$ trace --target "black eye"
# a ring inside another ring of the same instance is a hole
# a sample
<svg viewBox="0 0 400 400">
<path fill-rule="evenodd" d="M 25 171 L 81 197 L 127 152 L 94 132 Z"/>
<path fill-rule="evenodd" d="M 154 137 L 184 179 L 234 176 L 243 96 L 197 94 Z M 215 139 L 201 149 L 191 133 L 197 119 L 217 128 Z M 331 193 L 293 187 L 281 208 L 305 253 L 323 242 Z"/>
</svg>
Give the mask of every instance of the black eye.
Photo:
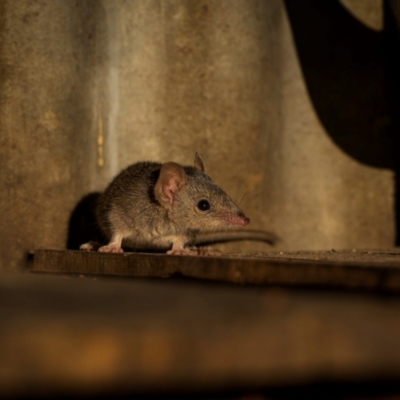
<svg viewBox="0 0 400 400">
<path fill-rule="evenodd" d="M 206 200 L 202 199 L 204 200 L 200 200 L 197 205 L 198 209 L 202 211 L 206 211 L 210 209 L 210 203 Z"/>
</svg>

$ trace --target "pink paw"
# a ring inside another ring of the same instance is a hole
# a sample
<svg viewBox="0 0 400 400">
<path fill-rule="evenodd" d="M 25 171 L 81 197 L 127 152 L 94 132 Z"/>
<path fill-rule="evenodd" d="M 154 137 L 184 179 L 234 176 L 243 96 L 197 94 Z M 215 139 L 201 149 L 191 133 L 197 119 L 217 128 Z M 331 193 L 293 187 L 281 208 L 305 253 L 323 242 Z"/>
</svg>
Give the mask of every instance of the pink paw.
<svg viewBox="0 0 400 400">
<path fill-rule="evenodd" d="M 105 245 L 107 246 L 103 246 L 98 249 L 99 252 L 114 253 L 123 253 L 124 251 L 122 248 L 114 245 Z"/>
</svg>

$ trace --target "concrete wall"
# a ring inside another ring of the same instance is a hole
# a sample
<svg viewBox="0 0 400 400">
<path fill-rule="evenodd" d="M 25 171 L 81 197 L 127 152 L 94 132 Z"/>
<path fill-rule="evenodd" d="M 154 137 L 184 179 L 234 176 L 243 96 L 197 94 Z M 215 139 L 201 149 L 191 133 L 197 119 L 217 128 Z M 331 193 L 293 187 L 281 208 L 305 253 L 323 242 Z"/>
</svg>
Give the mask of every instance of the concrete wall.
<svg viewBox="0 0 400 400">
<path fill-rule="evenodd" d="M 103 54 L 95 55 L 100 44 L 96 40 L 97 27 L 105 17 L 95 2 L 75 1 L 1 1 L 0 92 L 0 207 L 2 215 L 0 221 L 0 266 L 4 269 L 14 269 L 23 265 L 28 251 L 39 247 L 62 248 L 65 244 L 66 232 L 70 213 L 79 198 L 90 189 L 95 166 L 96 148 L 93 147 L 92 112 L 93 71 L 97 63 L 102 63 Z"/>
<path fill-rule="evenodd" d="M 194 152 L 200 151 L 209 175 L 238 200 L 244 196 L 243 207 L 252 219 L 250 227 L 272 230 L 282 238 L 277 249 L 314 249 L 392 246 L 395 240 L 395 187 L 390 137 L 391 122 L 387 104 L 383 42 L 379 24 L 382 19 L 382 2 L 369 0 L 361 11 L 351 9 L 352 1 L 340 2 L 261 0 L 75 0 L 1 1 L 0 94 L 0 208 L 3 214 L 0 220 L 0 268 L 15 269 L 24 265 L 25 253 L 36 248 L 64 248 L 67 240 L 69 218 L 79 200 L 88 193 L 102 189 L 119 170 L 129 164 L 144 159 L 192 163 Z M 269 249 L 267 245 L 244 243 L 242 248 L 252 251 Z M 318 30 L 303 29 L 303 23 Z"/>
</svg>

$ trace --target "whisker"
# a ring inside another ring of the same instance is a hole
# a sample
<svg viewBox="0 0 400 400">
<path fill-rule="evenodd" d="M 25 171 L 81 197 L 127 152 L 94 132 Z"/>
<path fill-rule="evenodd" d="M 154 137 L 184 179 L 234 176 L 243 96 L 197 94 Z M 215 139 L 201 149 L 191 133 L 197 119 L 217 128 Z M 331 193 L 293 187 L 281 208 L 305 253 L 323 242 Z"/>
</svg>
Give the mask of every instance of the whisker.
<svg viewBox="0 0 400 400">
<path fill-rule="evenodd" d="M 262 192 L 260 191 L 253 192 L 247 191 L 242 197 L 239 203 L 238 202 L 238 206 L 243 208 L 249 201 L 253 201 L 261 197 L 262 196 Z"/>
<path fill-rule="evenodd" d="M 250 191 L 246 191 L 243 195 L 238 203 L 238 206 L 241 207 L 245 198 L 248 196 L 249 192 Z"/>
<path fill-rule="evenodd" d="M 241 190 L 241 189 L 245 182 L 245 179 L 243 177 L 239 177 L 236 183 L 236 187 L 235 192 L 233 199 L 236 204 L 238 197 L 238 196 Z"/>
</svg>

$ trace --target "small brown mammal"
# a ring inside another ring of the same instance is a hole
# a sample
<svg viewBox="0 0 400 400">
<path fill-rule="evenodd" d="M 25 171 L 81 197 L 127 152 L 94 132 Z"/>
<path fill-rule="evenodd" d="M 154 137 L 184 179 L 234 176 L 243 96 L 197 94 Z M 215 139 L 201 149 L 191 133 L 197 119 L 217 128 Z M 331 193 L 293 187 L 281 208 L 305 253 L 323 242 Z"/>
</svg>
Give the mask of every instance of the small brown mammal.
<svg viewBox="0 0 400 400">
<path fill-rule="evenodd" d="M 109 185 L 99 199 L 96 215 L 101 229 L 109 241 L 107 245 L 100 247 L 91 242 L 81 245 L 81 250 L 97 250 L 101 252 L 123 252 L 122 241 L 126 239 L 135 244 L 137 248 L 168 248 L 167 254 L 200 254 L 186 247 L 195 244 L 195 238 L 198 233 L 207 232 L 224 229 L 234 226 L 245 226 L 249 224 L 250 220 L 244 213 L 220 187 L 216 185 L 204 171 L 204 166 L 200 157 L 196 152 L 194 166 L 182 166 L 174 162 L 167 162 L 163 164 L 154 162 L 140 162 L 132 165 L 123 170 Z"/>
</svg>

